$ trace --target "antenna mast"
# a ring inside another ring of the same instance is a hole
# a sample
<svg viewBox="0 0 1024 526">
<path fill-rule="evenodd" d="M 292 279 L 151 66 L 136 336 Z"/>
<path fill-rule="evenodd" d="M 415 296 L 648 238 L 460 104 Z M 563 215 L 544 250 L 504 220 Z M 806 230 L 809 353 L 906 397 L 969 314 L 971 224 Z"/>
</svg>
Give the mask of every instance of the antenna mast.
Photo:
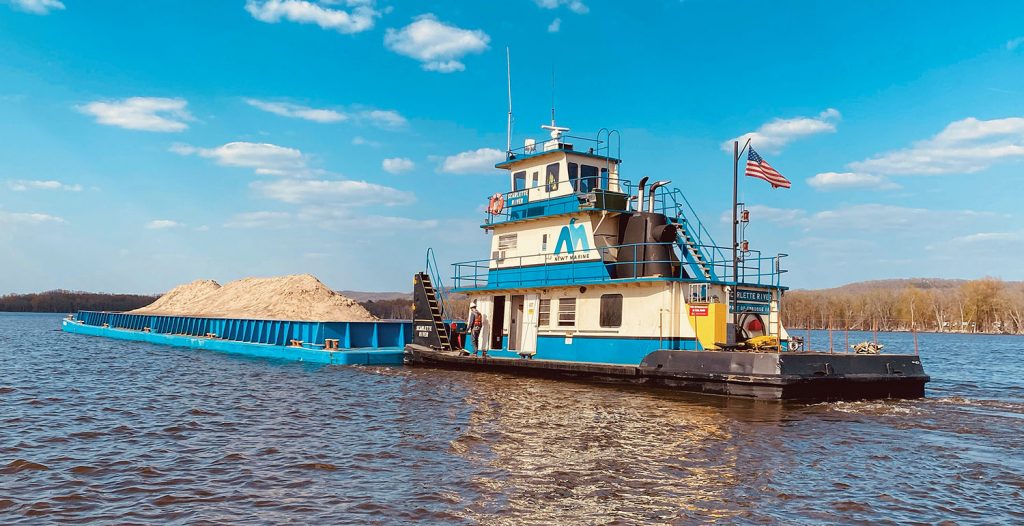
<svg viewBox="0 0 1024 526">
<path fill-rule="evenodd" d="M 509 104 L 507 126 L 507 147 L 506 149 L 507 155 L 511 155 L 511 145 L 512 123 L 513 118 L 512 107 L 511 75 L 510 70 L 510 53 L 508 45 L 506 51 L 507 76 L 508 82 L 508 100 Z"/>
<path fill-rule="evenodd" d="M 556 124 L 555 123 L 555 67 L 556 66 L 552 65 L 551 80 L 551 125 L 553 128 Z"/>
</svg>

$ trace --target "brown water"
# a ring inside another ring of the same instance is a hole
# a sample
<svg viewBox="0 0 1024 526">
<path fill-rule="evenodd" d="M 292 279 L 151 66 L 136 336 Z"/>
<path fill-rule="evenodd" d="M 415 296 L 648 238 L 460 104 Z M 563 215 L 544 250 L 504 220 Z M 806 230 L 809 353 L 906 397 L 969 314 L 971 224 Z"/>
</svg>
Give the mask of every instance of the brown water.
<svg viewBox="0 0 1024 526">
<path fill-rule="evenodd" d="M 1024 495 L 1024 337 L 922 335 L 923 361 L 933 380 L 926 400 L 789 405 L 498 375 L 396 367 L 318 367 L 60 333 L 58 315 L 0 315 L 0 524 L 87 523 L 196 524 L 356 523 L 555 524 L 711 523 L 860 524 L 950 523 L 963 524 L 1022 523 Z M 907 335 L 881 335 L 891 348 L 909 347 Z"/>
</svg>

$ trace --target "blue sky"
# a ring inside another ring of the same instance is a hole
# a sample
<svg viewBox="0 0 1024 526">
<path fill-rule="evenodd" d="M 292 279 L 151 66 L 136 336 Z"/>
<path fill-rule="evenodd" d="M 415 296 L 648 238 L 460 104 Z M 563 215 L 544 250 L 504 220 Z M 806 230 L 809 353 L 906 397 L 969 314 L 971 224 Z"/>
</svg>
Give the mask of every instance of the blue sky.
<svg viewBox="0 0 1024 526">
<path fill-rule="evenodd" d="M 501 171 L 487 168 L 505 146 L 505 46 L 511 47 L 516 121 L 513 143 L 544 134 L 538 127 L 549 119 L 553 66 L 558 122 L 586 136 L 605 126 L 622 130 L 623 176 L 668 178 L 685 192 L 722 243 L 727 242 L 731 163 L 724 148 L 732 138 L 752 134 L 755 149 L 794 183 L 791 190 L 774 190 L 755 178 L 741 181 L 741 194 L 753 212 L 748 241 L 766 253 L 789 252 L 787 283 L 795 287 L 826 287 L 857 280 L 912 276 L 1024 279 L 1020 187 L 1024 157 L 1024 8 L 1020 2 L 777 2 L 530 0 L 511 2 L 426 2 L 257 0 L 116 2 L 99 0 L 0 0 L 0 293 L 64 288 L 116 292 L 159 292 L 185 280 L 310 272 L 338 289 L 405 290 L 431 245 L 443 264 L 487 256 L 487 237 L 478 229 L 486 196 L 508 185 Z"/>
</svg>

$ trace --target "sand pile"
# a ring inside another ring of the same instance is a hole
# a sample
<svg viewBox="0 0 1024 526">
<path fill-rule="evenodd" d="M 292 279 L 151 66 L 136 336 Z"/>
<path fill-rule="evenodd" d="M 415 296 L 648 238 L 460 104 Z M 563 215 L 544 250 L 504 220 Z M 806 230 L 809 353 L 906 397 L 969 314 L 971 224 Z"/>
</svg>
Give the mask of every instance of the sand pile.
<svg viewBox="0 0 1024 526">
<path fill-rule="evenodd" d="M 130 312 L 135 313 L 234 318 L 299 320 L 304 321 L 371 321 L 377 319 L 354 300 L 333 291 L 312 275 L 303 274 L 269 278 L 246 278 L 230 282 L 222 286 L 211 280 L 200 280 L 176 287 L 150 305 Z"/>
</svg>

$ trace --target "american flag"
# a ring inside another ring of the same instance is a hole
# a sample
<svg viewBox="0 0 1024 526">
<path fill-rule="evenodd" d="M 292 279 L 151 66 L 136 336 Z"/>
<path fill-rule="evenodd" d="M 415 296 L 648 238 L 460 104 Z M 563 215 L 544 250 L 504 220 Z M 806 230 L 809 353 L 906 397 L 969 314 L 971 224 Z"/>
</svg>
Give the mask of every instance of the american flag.
<svg viewBox="0 0 1024 526">
<path fill-rule="evenodd" d="M 746 167 L 745 175 L 765 180 L 771 184 L 773 188 L 790 188 L 791 184 L 789 180 L 784 177 L 777 171 L 773 168 L 758 154 L 757 154 L 751 146 L 748 150 L 748 159 Z"/>
</svg>

